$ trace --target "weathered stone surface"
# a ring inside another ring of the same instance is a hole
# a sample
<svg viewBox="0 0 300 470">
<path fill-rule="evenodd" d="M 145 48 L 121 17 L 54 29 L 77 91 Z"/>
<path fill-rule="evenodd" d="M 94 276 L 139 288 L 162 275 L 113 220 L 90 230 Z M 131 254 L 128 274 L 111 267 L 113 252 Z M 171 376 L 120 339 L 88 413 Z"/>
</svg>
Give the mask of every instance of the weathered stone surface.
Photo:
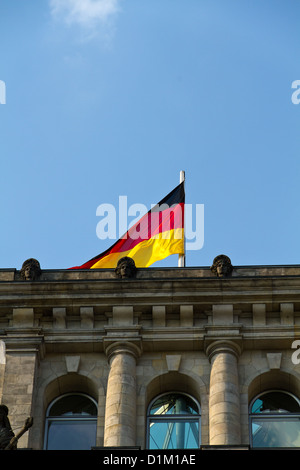
<svg viewBox="0 0 300 470">
<path fill-rule="evenodd" d="M 46 409 L 52 400 L 65 393 L 82 392 L 94 397 L 98 404 L 97 446 L 122 445 L 146 446 L 146 410 L 152 399 L 165 392 L 178 391 L 192 395 L 201 405 L 201 444 L 206 445 L 249 445 L 248 406 L 255 395 L 267 389 L 282 388 L 300 396 L 300 365 L 292 362 L 292 342 L 300 337 L 300 266 L 235 266 L 230 277 L 218 278 L 209 268 L 141 269 L 128 282 L 115 278 L 114 270 L 73 271 L 69 270 L 43 270 L 36 282 L 21 282 L 20 271 L 0 269 L 0 401 L 8 406 L 10 422 L 13 430 L 22 427 L 28 415 L 34 417 L 34 425 L 20 440 L 19 447 L 43 448 L 43 441 Z"/>
</svg>

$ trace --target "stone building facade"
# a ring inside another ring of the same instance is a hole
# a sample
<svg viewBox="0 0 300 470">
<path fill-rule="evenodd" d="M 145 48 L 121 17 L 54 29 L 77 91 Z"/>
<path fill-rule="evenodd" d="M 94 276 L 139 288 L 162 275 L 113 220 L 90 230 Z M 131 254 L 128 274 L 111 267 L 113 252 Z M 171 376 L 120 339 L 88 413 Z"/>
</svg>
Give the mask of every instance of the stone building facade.
<svg viewBox="0 0 300 470">
<path fill-rule="evenodd" d="M 198 447 L 221 446 L 253 447 L 253 432 L 250 406 L 255 398 L 266 392 L 284 393 L 298 401 L 300 397 L 300 369 L 297 353 L 300 341 L 300 266 L 240 266 L 223 276 L 208 267 L 138 269 L 133 278 L 116 277 L 114 270 L 41 270 L 36 277 L 25 276 L 21 270 L 0 269 L 0 402 L 8 407 L 11 427 L 16 434 L 28 416 L 33 416 L 33 426 L 19 439 L 18 448 L 47 449 L 52 407 L 55 402 L 61 418 L 65 417 L 60 400 L 77 394 L 91 399 L 97 412 L 92 413 L 96 429 L 93 447 L 135 447 L 146 450 L 151 444 L 150 437 L 156 417 L 163 420 L 169 416 L 160 409 L 151 415 L 151 405 L 160 397 L 187 397 L 200 407 L 190 416 L 199 434 Z M 296 407 L 293 414 L 296 436 L 289 442 L 300 447 L 300 414 Z M 164 438 L 164 446 L 171 444 Z"/>
</svg>

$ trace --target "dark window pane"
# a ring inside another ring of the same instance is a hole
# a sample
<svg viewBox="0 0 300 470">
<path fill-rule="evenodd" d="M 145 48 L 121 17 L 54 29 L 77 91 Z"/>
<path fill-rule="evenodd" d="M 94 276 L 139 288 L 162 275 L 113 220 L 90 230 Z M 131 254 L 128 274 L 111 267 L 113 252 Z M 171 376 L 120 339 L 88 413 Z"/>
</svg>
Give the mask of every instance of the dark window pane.
<svg viewBox="0 0 300 470">
<path fill-rule="evenodd" d="M 96 439 L 96 420 L 86 421 L 82 420 L 77 420 L 57 421 L 59 420 L 50 421 L 48 426 L 47 447 L 48 450 L 88 450 L 95 445 Z"/>
<path fill-rule="evenodd" d="M 269 392 L 260 396 L 253 404 L 251 408 L 251 413 L 296 413 L 300 412 L 300 408 L 297 400 L 290 395 L 286 393 L 280 392 Z"/>
<path fill-rule="evenodd" d="M 72 395 L 67 395 L 61 398 L 55 402 L 50 409 L 49 416 L 63 416 L 82 415 L 97 416 L 97 408 L 94 402 L 86 396 L 78 394 Z"/>
</svg>

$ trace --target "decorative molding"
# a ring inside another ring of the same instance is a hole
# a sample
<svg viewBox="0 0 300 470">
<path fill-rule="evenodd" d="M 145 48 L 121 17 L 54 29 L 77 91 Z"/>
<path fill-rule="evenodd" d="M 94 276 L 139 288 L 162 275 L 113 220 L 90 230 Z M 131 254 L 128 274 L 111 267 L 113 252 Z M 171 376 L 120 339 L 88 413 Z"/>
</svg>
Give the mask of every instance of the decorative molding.
<svg viewBox="0 0 300 470">
<path fill-rule="evenodd" d="M 125 325 L 123 326 L 132 325 L 133 323 L 133 306 L 113 306 L 113 324 L 114 326 Z"/>
<path fill-rule="evenodd" d="M 80 361 L 80 356 L 65 356 L 65 359 L 67 371 L 69 373 L 77 373 L 79 369 Z"/>
<path fill-rule="evenodd" d="M 152 315 L 153 327 L 165 327 L 166 325 L 166 307 L 164 306 L 152 306 Z"/>
<path fill-rule="evenodd" d="M 118 354 L 128 354 L 133 356 L 137 360 L 140 356 L 142 352 L 141 344 L 139 340 L 134 342 L 134 340 L 132 341 L 117 341 L 113 342 L 110 344 L 105 348 L 105 352 L 108 358 L 109 363 L 110 362 L 112 357 Z"/>
<path fill-rule="evenodd" d="M 34 321 L 34 312 L 33 308 L 28 308 L 24 307 L 26 308 L 14 308 L 13 311 L 13 326 L 15 327 L 24 328 L 28 328 L 33 327 Z"/>
<path fill-rule="evenodd" d="M 233 354 L 237 359 L 241 355 L 242 349 L 240 345 L 237 342 L 229 340 L 216 340 L 208 345 L 205 352 L 209 358 L 210 362 L 216 354 L 227 353 Z"/>
<path fill-rule="evenodd" d="M 55 319 L 55 323 L 54 328 L 61 329 L 65 329 L 66 327 L 66 308 L 56 307 L 54 308 L 53 309 L 53 318 Z"/>
<path fill-rule="evenodd" d="M 282 355 L 282 353 L 266 353 L 266 355 L 268 363 L 270 369 L 280 369 L 281 365 Z"/>
<path fill-rule="evenodd" d="M 181 355 L 166 355 L 166 359 L 168 371 L 178 371 L 180 367 L 181 359 Z"/>
<path fill-rule="evenodd" d="M 280 310 L 281 324 L 284 325 L 293 325 L 294 323 L 294 303 L 281 303 L 280 306 Z"/>
<path fill-rule="evenodd" d="M 85 329 L 92 328 L 93 328 L 94 324 L 94 311 L 93 307 L 80 307 L 81 324 L 81 328 L 87 328 Z"/>
<path fill-rule="evenodd" d="M 231 304 L 223 304 L 219 305 L 214 305 L 212 306 L 213 316 L 213 324 L 216 325 L 227 325 L 233 323 L 233 305 Z"/>
<path fill-rule="evenodd" d="M 256 326 L 262 326 L 266 325 L 266 304 L 261 303 L 259 304 L 253 304 L 252 308 L 253 318 L 253 325 Z"/>
<path fill-rule="evenodd" d="M 193 325 L 193 305 L 180 305 L 180 325 L 186 327 L 192 327 Z"/>
</svg>

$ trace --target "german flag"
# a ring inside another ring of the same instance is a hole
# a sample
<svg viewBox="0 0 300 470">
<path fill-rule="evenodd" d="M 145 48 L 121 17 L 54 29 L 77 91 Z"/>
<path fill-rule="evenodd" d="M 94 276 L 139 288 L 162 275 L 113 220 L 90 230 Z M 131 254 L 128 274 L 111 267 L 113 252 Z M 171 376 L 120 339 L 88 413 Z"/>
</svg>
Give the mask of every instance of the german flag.
<svg viewBox="0 0 300 470">
<path fill-rule="evenodd" d="M 185 199 L 184 182 L 182 182 L 134 225 L 115 243 L 108 249 L 80 266 L 77 266 L 69 269 L 84 269 L 115 268 L 119 259 L 126 256 L 131 257 L 135 262 L 136 267 L 148 267 L 158 260 L 161 260 L 173 254 L 184 255 L 184 209 Z"/>
</svg>

